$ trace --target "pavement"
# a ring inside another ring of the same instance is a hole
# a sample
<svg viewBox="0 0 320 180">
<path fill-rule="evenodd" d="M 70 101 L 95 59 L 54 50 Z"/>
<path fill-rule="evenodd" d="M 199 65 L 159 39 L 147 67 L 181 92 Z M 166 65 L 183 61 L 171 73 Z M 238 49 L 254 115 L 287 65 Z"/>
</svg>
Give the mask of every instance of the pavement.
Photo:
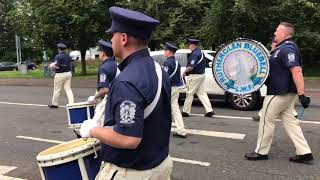
<svg viewBox="0 0 320 180">
<path fill-rule="evenodd" d="M 226 104 L 214 100 L 212 104 L 216 114 L 214 118 L 203 117 L 204 109 L 200 103 L 194 103 L 192 107 L 192 116 L 183 119 L 188 132 L 188 138 L 184 139 L 171 136 L 170 141 L 170 153 L 174 160 L 171 180 L 210 180 L 214 179 L 225 180 L 320 180 L 320 143 L 319 139 L 320 133 L 319 107 L 311 106 L 306 111 L 304 121 L 301 121 L 301 126 L 315 157 L 315 161 L 313 165 L 298 164 L 289 162 L 287 158 L 295 154 L 294 147 L 289 139 L 281 122 L 277 122 L 276 130 L 268 161 L 247 161 L 244 157 L 244 153 L 253 151 L 256 144 L 258 127 L 259 123 L 252 121 L 251 116 L 257 113 L 257 111 L 239 111 L 232 109 Z M 61 142 L 76 139 L 75 133 L 68 126 L 66 109 L 62 107 L 57 109 L 50 109 L 46 106 L 52 96 L 52 79 L 48 79 L 45 85 L 31 86 L 33 81 L 22 82 L 17 86 L 0 85 L 0 180 L 36 180 L 41 179 L 36 157 L 40 152 Z M 95 92 L 94 85 L 96 79 L 78 80 L 74 78 L 72 83 L 76 102 L 82 102 Z M 68 101 L 63 91 L 61 98 L 61 105 L 65 105 Z M 84 86 L 93 86 L 88 88 L 80 88 Z M 174 124 L 171 132 L 175 131 Z"/>
<path fill-rule="evenodd" d="M 44 78 L 40 79 L 34 78 L 0 78 L 0 87 L 1 85 L 14 86 L 53 86 L 53 78 Z M 96 78 L 81 78 L 75 77 L 77 78 L 72 78 L 72 87 L 81 88 L 86 88 L 95 87 L 96 85 Z M 320 92 L 320 80 L 305 80 L 305 87 L 306 91 L 311 92 Z"/>
<path fill-rule="evenodd" d="M 34 86 L 49 87 L 53 87 L 53 78 L 44 78 L 40 79 L 28 78 L 21 79 L 17 78 L 0 78 L 0 86 Z M 320 106 L 320 80 L 305 80 L 305 87 L 306 95 L 311 96 L 312 105 L 319 106 Z M 96 78 L 72 78 L 72 85 L 71 83 L 72 88 L 95 88 L 96 86 Z"/>
</svg>

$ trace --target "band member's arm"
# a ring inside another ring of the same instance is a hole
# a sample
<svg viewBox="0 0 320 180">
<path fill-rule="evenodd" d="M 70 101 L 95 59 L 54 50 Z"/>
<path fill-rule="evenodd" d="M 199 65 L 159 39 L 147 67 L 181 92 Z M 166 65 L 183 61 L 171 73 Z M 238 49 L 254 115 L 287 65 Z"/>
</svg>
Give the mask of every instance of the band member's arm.
<svg viewBox="0 0 320 180">
<path fill-rule="evenodd" d="M 60 54 L 56 55 L 56 56 L 54 60 L 55 62 L 55 67 L 56 69 L 60 68 L 61 64 L 62 64 L 61 59 L 62 61 L 61 57 L 62 58 Z"/>
<path fill-rule="evenodd" d="M 54 59 L 54 63 L 51 63 L 50 66 L 52 69 L 59 69 L 60 67 L 61 59 L 60 54 L 57 54 Z"/>
<path fill-rule="evenodd" d="M 99 76 L 98 89 L 99 89 L 97 94 L 95 96 L 95 100 L 102 99 L 106 96 L 105 95 L 109 93 L 109 83 L 110 85 L 109 75 L 110 73 L 105 69 L 101 69 L 99 72 Z"/>
<path fill-rule="evenodd" d="M 95 100 L 102 99 L 104 98 L 107 93 L 108 95 L 109 89 L 110 88 L 104 87 L 102 88 L 100 88 L 98 92 L 95 96 Z"/>
<path fill-rule="evenodd" d="M 165 61 L 163 67 L 164 71 L 166 71 L 169 76 L 170 76 L 173 71 L 170 67 L 170 66 L 169 62 Z"/>
<path fill-rule="evenodd" d="M 183 76 L 186 76 L 186 74 L 194 69 L 193 67 L 189 66 L 188 66 L 183 73 Z"/>
<path fill-rule="evenodd" d="M 132 85 L 126 82 L 122 82 L 115 84 L 112 90 L 114 94 L 110 94 L 110 99 L 108 99 L 108 104 L 106 108 L 105 125 L 113 127 L 111 128 L 94 128 L 90 131 L 91 137 L 97 138 L 104 143 L 113 147 L 127 149 L 134 149 L 138 147 L 142 139 L 144 127 L 144 109 L 146 105 L 145 99 L 141 97 L 141 93 Z M 107 115 L 110 110 L 115 115 L 112 117 Z"/>
<path fill-rule="evenodd" d="M 297 94 L 299 95 L 303 95 L 304 93 L 304 76 L 303 78 L 302 68 L 299 66 L 295 66 L 291 68 L 290 69 L 290 70 L 292 74 L 293 79 L 297 89 Z"/>
<path fill-rule="evenodd" d="M 143 138 L 134 137 L 123 135 L 114 131 L 112 128 L 103 128 L 98 127 L 91 130 L 91 136 L 95 138 L 100 140 L 102 143 L 107 144 L 111 146 L 116 148 L 127 149 L 136 149 L 137 147 L 140 143 L 142 139 Z"/>
<path fill-rule="evenodd" d="M 283 64 L 289 68 L 292 74 L 293 79 L 297 89 L 297 94 L 299 95 L 303 95 L 304 93 L 304 80 L 302 72 L 301 64 L 300 63 L 298 54 L 296 52 L 295 48 L 291 48 L 289 47 L 283 50 L 282 49 L 282 53 L 281 58 L 283 62 Z"/>
<path fill-rule="evenodd" d="M 185 76 L 196 67 L 197 63 L 199 59 L 199 57 L 194 54 L 191 54 L 188 59 L 188 63 L 189 62 L 191 63 L 188 65 L 183 73 L 183 76 Z"/>
</svg>

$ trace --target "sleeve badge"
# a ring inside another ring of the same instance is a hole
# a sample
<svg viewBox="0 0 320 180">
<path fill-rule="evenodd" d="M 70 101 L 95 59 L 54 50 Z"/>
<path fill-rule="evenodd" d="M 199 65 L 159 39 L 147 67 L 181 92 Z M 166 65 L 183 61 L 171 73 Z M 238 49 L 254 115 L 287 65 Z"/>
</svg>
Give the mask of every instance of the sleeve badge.
<svg viewBox="0 0 320 180">
<path fill-rule="evenodd" d="M 100 83 L 104 83 L 106 80 L 106 75 L 103 73 L 101 73 L 99 78 L 100 80 L 99 81 Z"/>
<path fill-rule="evenodd" d="M 132 124 L 136 122 L 133 120 L 135 117 L 136 109 L 136 105 L 135 103 L 131 101 L 126 100 L 122 102 L 120 106 L 120 120 L 121 118 L 120 123 L 123 124 Z"/>
<path fill-rule="evenodd" d="M 291 63 L 295 62 L 295 54 L 293 53 L 289 53 L 288 56 L 289 63 Z"/>
<path fill-rule="evenodd" d="M 169 68 L 168 66 L 164 66 L 164 71 L 168 72 Z"/>
</svg>

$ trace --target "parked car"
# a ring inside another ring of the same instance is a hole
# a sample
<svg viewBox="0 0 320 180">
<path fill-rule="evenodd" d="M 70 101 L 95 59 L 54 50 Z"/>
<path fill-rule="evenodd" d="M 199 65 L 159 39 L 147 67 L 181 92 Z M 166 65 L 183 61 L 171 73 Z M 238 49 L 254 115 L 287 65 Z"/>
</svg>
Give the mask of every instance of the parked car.
<svg viewBox="0 0 320 180">
<path fill-rule="evenodd" d="M 258 91 L 254 92 L 250 94 L 240 95 L 232 94 L 226 91 L 220 87 L 216 81 L 213 76 L 212 68 L 212 64 L 214 59 L 215 51 L 209 50 L 203 50 L 205 57 L 206 65 L 205 72 L 206 76 L 204 84 L 205 91 L 206 91 L 210 99 L 217 99 L 222 100 L 231 105 L 234 109 L 243 110 L 252 110 L 260 108 L 263 99 L 266 94 L 266 87 L 264 86 Z M 176 51 L 175 56 L 176 60 L 180 63 L 181 67 L 181 74 L 185 69 L 187 64 L 187 60 L 191 52 L 189 49 L 180 49 Z M 151 51 L 150 54 L 156 62 L 157 61 L 162 66 L 165 60 L 164 51 Z M 181 92 L 183 95 L 179 97 L 185 97 L 186 90 L 182 88 Z"/>
<path fill-rule="evenodd" d="M 17 71 L 18 69 L 18 67 L 16 63 L 10 62 L 0 62 L 0 71 L 13 71 L 11 70 Z"/>
<path fill-rule="evenodd" d="M 37 66 L 35 65 L 37 64 L 31 61 L 25 61 L 21 62 L 23 64 L 27 64 L 27 68 L 33 70 L 35 70 Z"/>
</svg>

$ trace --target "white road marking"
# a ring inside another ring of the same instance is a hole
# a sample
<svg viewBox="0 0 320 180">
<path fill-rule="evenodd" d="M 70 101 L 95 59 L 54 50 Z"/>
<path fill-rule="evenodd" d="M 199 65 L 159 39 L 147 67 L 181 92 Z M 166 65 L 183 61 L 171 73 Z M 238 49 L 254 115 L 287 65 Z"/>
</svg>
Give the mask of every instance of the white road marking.
<svg viewBox="0 0 320 180">
<path fill-rule="evenodd" d="M 29 106 L 44 107 L 48 107 L 48 105 L 38 104 L 23 103 L 19 103 L 9 102 L 0 102 L 0 104 L 15 105 L 25 106 Z M 65 106 L 58 106 L 61 107 L 67 107 Z"/>
<path fill-rule="evenodd" d="M 38 104 L 22 103 L 6 102 L 0 102 L 0 104 L 14 105 L 27 106 L 45 107 L 48 107 L 48 105 Z M 252 117 L 248 117 L 234 116 L 229 116 L 217 115 L 213 115 L 213 117 L 223 118 L 228 119 L 241 119 L 252 120 Z M 320 124 L 320 122 L 316 121 L 308 121 L 302 120 L 304 121 L 300 121 L 300 123 L 313 124 Z M 189 115 L 195 116 L 199 116 L 203 117 L 205 115 L 201 114 L 191 114 Z M 58 106 L 64 108 L 67 106 Z"/>
<path fill-rule="evenodd" d="M 179 158 L 171 157 L 173 160 L 174 161 L 190 164 L 198 165 L 203 166 L 210 166 L 210 163 L 206 162 L 197 161 L 195 160 L 183 159 Z M 46 142 L 57 144 L 65 143 L 66 141 L 51 140 L 47 139 L 31 137 L 27 136 L 17 136 L 15 137 L 25 139 L 37 141 Z M 2 180 L 1 177 L 0 180 Z M 1 168 L 0 171 L 1 173 Z M 6 180 L 8 179 L 3 179 Z"/>
<path fill-rule="evenodd" d="M 218 137 L 224 138 L 235 139 L 242 140 L 246 136 L 245 134 L 233 133 L 222 132 L 212 131 L 199 130 L 193 129 L 185 129 L 188 134 L 203 135 L 203 136 Z M 177 128 L 172 128 L 171 131 L 176 132 L 177 132 Z"/>
<path fill-rule="evenodd" d="M 227 116 L 217 115 L 212 116 L 215 117 L 230 119 L 239 119 L 252 120 L 252 117 L 248 117 L 232 116 Z M 320 124 L 320 122 L 318 121 L 306 121 L 304 120 L 300 121 L 299 119 L 300 123 L 313 124 Z M 202 117 L 205 115 L 201 114 L 191 114 L 189 115 L 198 116 L 202 116 Z M 279 119 L 277 119 L 277 121 L 282 121 Z"/>
<path fill-rule="evenodd" d="M 64 141 L 53 140 L 40 138 L 25 136 L 15 136 L 18 138 L 31 140 L 45 142 L 57 144 L 59 144 L 66 142 Z"/>
<path fill-rule="evenodd" d="M 198 165 L 203 166 L 207 166 L 207 167 L 211 165 L 211 163 L 198 161 L 186 159 L 184 159 L 172 157 L 172 159 L 173 161 L 185 163 Z"/>
<path fill-rule="evenodd" d="M 248 119 L 252 120 L 252 117 L 247 117 L 233 116 L 227 116 L 217 115 L 213 115 L 213 117 L 223 118 L 232 119 Z M 204 115 L 202 114 L 189 114 L 192 116 L 199 116 L 204 117 Z"/>
<path fill-rule="evenodd" d="M 27 180 L 25 179 L 18 178 L 6 176 L 2 175 L 5 174 L 17 168 L 18 167 L 8 166 L 1 166 L 0 164 L 0 180 Z"/>
<path fill-rule="evenodd" d="M 220 137 L 234 139 L 240 139 L 240 140 L 244 139 L 245 135 L 246 134 L 230 133 L 224 132 L 208 131 L 203 130 L 189 129 L 185 129 L 187 133 L 191 134 L 207 136 L 216 137 Z M 177 132 L 177 128 L 172 128 L 171 131 L 176 132 Z M 171 125 L 176 127 L 176 125 L 175 123 L 171 123 L 173 124 Z"/>
</svg>

